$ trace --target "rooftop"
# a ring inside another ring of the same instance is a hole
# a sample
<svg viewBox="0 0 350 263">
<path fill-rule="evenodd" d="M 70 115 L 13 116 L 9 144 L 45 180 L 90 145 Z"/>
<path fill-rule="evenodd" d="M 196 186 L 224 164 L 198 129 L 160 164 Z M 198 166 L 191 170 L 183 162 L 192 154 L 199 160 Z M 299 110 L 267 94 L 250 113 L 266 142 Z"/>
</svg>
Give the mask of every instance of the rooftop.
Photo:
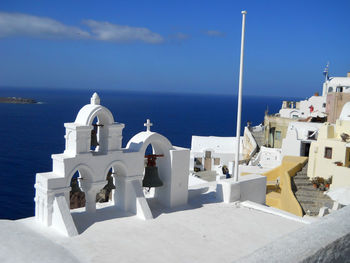
<svg viewBox="0 0 350 263">
<path fill-rule="evenodd" d="M 141 220 L 134 216 L 111 207 L 98 208 L 94 222 L 87 212 L 74 212 L 73 217 L 81 234 L 70 238 L 62 236 L 51 230 L 34 223 L 34 217 L 15 221 L 0 220 L 0 230 L 3 237 L 0 242 L 0 261 L 4 262 L 5 255 L 8 262 L 117 262 L 170 262 L 229 262 L 241 258 L 289 233 L 306 226 L 304 223 L 248 208 L 238 206 L 233 203 L 228 204 L 216 202 L 215 191 L 209 191 L 191 199 L 188 205 L 173 210 L 162 208 L 150 198 L 148 201 L 155 219 L 146 221 Z M 14 253 L 13 247 L 16 247 L 19 253 Z M 7 255 L 12 255 L 8 259 Z"/>
</svg>

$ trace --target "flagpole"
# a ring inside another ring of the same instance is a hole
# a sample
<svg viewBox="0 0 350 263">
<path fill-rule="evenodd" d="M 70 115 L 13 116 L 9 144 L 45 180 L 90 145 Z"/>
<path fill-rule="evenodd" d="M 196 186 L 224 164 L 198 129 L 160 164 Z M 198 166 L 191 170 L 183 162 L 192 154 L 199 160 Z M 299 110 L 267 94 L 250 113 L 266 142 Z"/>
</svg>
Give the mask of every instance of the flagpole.
<svg viewBox="0 0 350 263">
<path fill-rule="evenodd" d="M 242 27 L 241 44 L 240 63 L 239 84 L 238 100 L 237 113 L 236 133 L 237 143 L 236 153 L 235 158 L 234 181 L 238 181 L 239 164 L 240 148 L 240 139 L 241 119 L 242 98 L 242 92 L 243 72 L 243 68 L 244 48 L 245 26 L 245 17 L 247 13 L 246 11 L 242 11 Z"/>
</svg>

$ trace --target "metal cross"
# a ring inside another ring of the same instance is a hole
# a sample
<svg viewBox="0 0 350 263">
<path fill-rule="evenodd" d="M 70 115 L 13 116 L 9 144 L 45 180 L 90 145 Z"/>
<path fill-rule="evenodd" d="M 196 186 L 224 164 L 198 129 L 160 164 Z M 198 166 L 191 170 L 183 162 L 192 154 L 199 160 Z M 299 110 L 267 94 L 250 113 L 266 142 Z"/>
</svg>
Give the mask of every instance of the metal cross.
<svg viewBox="0 0 350 263">
<path fill-rule="evenodd" d="M 144 123 L 144 126 L 147 127 L 147 131 L 150 131 L 150 127 L 153 126 L 153 123 L 150 122 L 150 119 L 147 119 L 146 123 Z"/>
</svg>

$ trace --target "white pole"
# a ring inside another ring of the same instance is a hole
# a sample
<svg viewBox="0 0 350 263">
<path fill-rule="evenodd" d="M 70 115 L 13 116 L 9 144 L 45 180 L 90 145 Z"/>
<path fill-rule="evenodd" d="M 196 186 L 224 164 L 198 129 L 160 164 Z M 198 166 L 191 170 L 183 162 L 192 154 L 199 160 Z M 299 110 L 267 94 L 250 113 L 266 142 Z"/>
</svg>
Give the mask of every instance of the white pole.
<svg viewBox="0 0 350 263">
<path fill-rule="evenodd" d="M 240 63 L 239 84 L 238 100 L 237 113 L 236 134 L 237 141 L 237 145 L 235 159 L 234 180 L 234 181 L 238 181 L 239 164 L 240 146 L 240 139 L 241 119 L 241 114 L 242 94 L 243 70 L 244 45 L 245 27 L 245 17 L 247 13 L 246 11 L 242 11 L 242 25 L 241 46 Z"/>
</svg>

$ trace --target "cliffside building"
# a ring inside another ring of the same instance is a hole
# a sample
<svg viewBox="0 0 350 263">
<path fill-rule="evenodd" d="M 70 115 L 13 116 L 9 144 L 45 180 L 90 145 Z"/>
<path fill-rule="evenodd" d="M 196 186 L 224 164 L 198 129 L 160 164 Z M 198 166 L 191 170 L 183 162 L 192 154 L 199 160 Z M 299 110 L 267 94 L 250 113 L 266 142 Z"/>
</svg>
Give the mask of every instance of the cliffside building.
<svg viewBox="0 0 350 263">
<path fill-rule="evenodd" d="M 312 142 L 310 149 L 308 171 L 307 173 L 310 178 L 321 177 L 327 179 L 332 177 L 331 189 L 342 187 L 350 186 L 350 111 L 350 102 L 344 105 L 344 106 L 339 119 L 336 122 L 336 124 L 325 123 L 321 126 L 317 140 L 317 141 Z"/>
</svg>

